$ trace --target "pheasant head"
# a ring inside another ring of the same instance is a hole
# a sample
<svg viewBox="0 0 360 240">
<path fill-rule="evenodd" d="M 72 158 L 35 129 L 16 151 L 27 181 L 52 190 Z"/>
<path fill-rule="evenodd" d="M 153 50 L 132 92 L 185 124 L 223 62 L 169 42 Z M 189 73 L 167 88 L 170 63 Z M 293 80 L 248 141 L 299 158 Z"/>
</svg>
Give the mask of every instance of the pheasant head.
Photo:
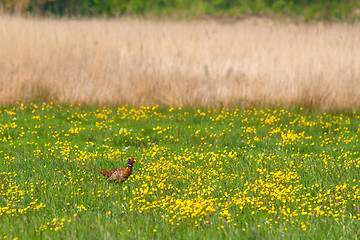
<svg viewBox="0 0 360 240">
<path fill-rule="evenodd" d="M 136 160 L 133 158 L 129 159 L 128 158 L 127 167 L 129 167 L 131 170 L 133 166 L 133 164 Z"/>
</svg>

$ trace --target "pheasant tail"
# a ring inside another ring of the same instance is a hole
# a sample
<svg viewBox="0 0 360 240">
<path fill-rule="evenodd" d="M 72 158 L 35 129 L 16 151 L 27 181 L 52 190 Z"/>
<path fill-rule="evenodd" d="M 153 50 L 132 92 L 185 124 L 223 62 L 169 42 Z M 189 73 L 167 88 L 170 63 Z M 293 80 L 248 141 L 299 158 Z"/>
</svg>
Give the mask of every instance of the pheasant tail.
<svg viewBox="0 0 360 240">
<path fill-rule="evenodd" d="M 83 163 L 79 163 L 82 165 L 88 168 L 92 169 L 101 173 L 105 176 L 109 177 L 111 174 L 110 175 L 108 171 L 101 170 L 91 166 L 87 165 Z"/>
</svg>

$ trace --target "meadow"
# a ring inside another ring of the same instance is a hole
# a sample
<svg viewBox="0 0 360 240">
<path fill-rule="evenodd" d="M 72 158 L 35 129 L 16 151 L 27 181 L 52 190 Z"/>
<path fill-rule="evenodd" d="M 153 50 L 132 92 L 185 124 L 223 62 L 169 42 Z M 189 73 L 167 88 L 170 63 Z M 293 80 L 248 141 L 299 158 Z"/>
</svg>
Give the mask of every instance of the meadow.
<svg viewBox="0 0 360 240">
<path fill-rule="evenodd" d="M 263 239 L 326 239 L 355 239 L 359 237 L 360 199 L 359 173 L 360 163 L 359 139 L 360 119 L 359 114 L 349 113 L 308 112 L 300 108 L 286 109 L 280 107 L 268 108 L 215 108 L 211 109 L 176 107 L 130 107 L 126 105 L 116 107 L 72 105 L 59 105 L 53 102 L 17 104 L 0 107 L 0 239 L 132 239 L 242 239 L 246 238 Z M 126 166 L 126 159 L 132 157 L 136 159 L 133 173 L 126 182 L 119 184 L 111 183 L 97 172 L 80 166 L 77 161 L 102 169 L 109 169 Z"/>
<path fill-rule="evenodd" d="M 252 18 L 239 21 L 234 19 L 172 20 L 121 18 L 106 19 L 94 18 L 42 18 L 0 14 L 0 239 L 217 239 L 289 239 L 355 239 L 359 237 L 360 193 L 359 109 L 360 105 L 360 27 L 359 23 L 331 23 L 315 22 L 308 24 L 261 18 Z M 125 166 L 127 158 L 136 158 L 133 173 L 126 182 L 117 184 L 109 182 L 98 172 L 82 167 L 78 162 L 105 170 Z"/>
<path fill-rule="evenodd" d="M 274 20 L 263 18 L 253 18 L 237 21 L 233 19 L 183 20 L 149 20 L 129 18 L 100 19 L 96 18 L 64 19 L 11 16 L 0 14 L 0 104 L 11 104 L 22 102 L 53 101 L 63 104 L 113 105 L 150 106 L 158 105 L 167 107 L 190 106 L 199 106 L 204 108 L 264 106 L 281 104 L 283 106 L 302 106 L 306 108 L 329 110 L 354 110 L 360 108 L 360 47 L 360 23 L 294 23 L 287 20 Z"/>
</svg>

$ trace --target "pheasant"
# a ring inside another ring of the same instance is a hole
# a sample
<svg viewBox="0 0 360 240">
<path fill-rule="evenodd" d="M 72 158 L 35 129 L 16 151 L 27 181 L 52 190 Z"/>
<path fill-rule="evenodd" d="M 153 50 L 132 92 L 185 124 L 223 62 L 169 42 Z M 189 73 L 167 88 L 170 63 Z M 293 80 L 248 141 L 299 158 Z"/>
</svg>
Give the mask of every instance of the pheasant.
<svg viewBox="0 0 360 240">
<path fill-rule="evenodd" d="M 128 158 L 127 166 L 122 168 L 118 168 L 109 170 L 101 170 L 90 166 L 83 163 L 78 163 L 84 166 L 92 169 L 97 171 L 101 173 L 108 178 L 107 179 L 107 180 L 116 182 L 124 182 L 132 173 L 133 168 L 133 164 L 136 160 L 133 158 L 129 159 Z"/>
</svg>

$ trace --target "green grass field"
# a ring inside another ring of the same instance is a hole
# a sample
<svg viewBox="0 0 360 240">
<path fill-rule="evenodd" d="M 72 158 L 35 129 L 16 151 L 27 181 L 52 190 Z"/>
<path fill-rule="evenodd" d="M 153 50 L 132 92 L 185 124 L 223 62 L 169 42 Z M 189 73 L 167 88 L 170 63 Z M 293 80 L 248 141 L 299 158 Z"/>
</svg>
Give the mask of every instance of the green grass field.
<svg viewBox="0 0 360 240">
<path fill-rule="evenodd" d="M 300 109 L 287 110 L 279 108 L 265 109 L 219 109 L 215 110 L 148 107 L 132 108 L 127 106 L 113 107 L 93 107 L 30 103 L 0 108 L 0 239 L 118 239 L 128 237 L 132 239 L 239 239 L 247 238 L 324 239 L 356 239 L 360 233 L 360 180 L 359 176 L 360 160 L 359 141 L 360 117 L 356 114 L 322 113 L 309 113 Z M 124 167 L 129 157 L 136 158 L 133 174 L 126 182 L 118 184 L 110 183 L 99 173 L 76 164 L 74 160 L 102 169 Z"/>
</svg>

